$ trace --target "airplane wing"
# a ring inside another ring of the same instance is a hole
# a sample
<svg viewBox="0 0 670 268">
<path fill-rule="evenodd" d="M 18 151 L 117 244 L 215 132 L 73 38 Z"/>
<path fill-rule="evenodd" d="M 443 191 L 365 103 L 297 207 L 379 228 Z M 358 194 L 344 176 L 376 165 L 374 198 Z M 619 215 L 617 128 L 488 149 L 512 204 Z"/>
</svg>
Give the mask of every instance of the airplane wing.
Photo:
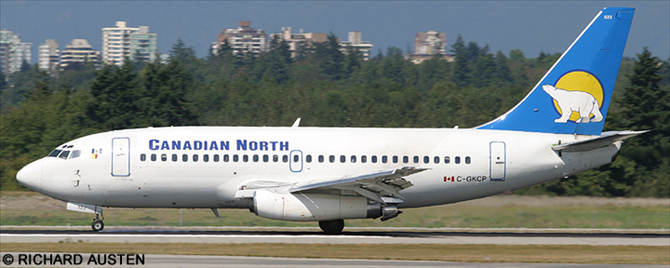
<svg viewBox="0 0 670 268">
<path fill-rule="evenodd" d="M 648 132 L 650 130 L 640 131 L 618 131 L 604 132 L 601 136 L 590 139 L 584 140 L 568 143 L 556 145 L 552 147 L 553 150 L 559 152 L 583 152 L 592 150 L 607 146 L 615 142 L 620 141 Z"/>
<path fill-rule="evenodd" d="M 399 191 L 412 186 L 413 184 L 402 177 L 405 177 L 428 169 L 424 168 L 404 167 L 401 168 L 373 173 L 347 177 L 324 180 L 316 180 L 300 182 L 294 184 L 289 187 L 288 191 L 292 193 L 302 191 L 318 189 L 328 189 L 351 190 L 361 195 L 384 204 L 391 203 L 401 203 L 405 198 L 400 195 Z"/>
</svg>

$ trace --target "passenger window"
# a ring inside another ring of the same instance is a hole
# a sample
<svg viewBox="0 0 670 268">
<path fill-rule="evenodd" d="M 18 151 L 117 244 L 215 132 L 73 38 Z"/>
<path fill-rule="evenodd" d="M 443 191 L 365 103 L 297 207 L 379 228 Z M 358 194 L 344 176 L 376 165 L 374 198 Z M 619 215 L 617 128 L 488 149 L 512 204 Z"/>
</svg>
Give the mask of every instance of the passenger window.
<svg viewBox="0 0 670 268">
<path fill-rule="evenodd" d="M 361 155 L 361 163 L 366 163 L 367 161 L 367 156 L 363 155 L 362 157 Z"/>
<path fill-rule="evenodd" d="M 193 162 L 198 162 L 199 158 L 199 156 L 197 154 L 193 154 L 192 158 Z"/>
<path fill-rule="evenodd" d="M 172 154 L 172 161 L 175 162 L 179 159 L 178 158 L 177 154 Z"/>
<path fill-rule="evenodd" d="M 257 155 L 253 155 L 253 162 L 258 162 L 259 160 L 259 156 Z"/>
<path fill-rule="evenodd" d="M 299 162 L 299 155 L 295 154 L 293 158 L 294 158 L 293 161 L 294 162 Z"/>
<path fill-rule="evenodd" d="M 151 154 L 151 161 L 153 162 L 157 160 L 157 158 L 156 154 Z"/>
<path fill-rule="evenodd" d="M 440 157 L 439 156 L 435 156 L 434 158 L 434 162 L 435 164 L 439 164 L 440 160 Z"/>
<path fill-rule="evenodd" d="M 215 162 L 219 162 L 220 160 L 220 156 L 218 154 L 214 154 L 216 155 L 213 155 L 213 161 Z"/>
<path fill-rule="evenodd" d="M 49 157 L 56 157 L 60 154 L 62 150 L 56 149 L 52 151 L 48 156 Z"/>
<path fill-rule="evenodd" d="M 63 151 L 59 156 L 59 158 L 66 159 L 67 159 L 70 153 L 70 151 Z"/>
<path fill-rule="evenodd" d="M 461 161 L 460 156 L 456 156 L 455 159 L 455 164 L 460 164 Z"/>
<path fill-rule="evenodd" d="M 329 161 L 330 163 L 334 163 L 335 161 L 335 156 L 334 155 L 330 155 L 329 157 Z"/>
<path fill-rule="evenodd" d="M 70 159 L 76 158 L 80 156 L 81 155 L 81 151 L 79 150 L 73 150 L 72 152 L 72 156 L 71 154 Z"/>
<path fill-rule="evenodd" d="M 146 155 L 145 154 L 141 154 L 140 157 L 140 161 L 146 161 Z"/>
<path fill-rule="evenodd" d="M 283 155 L 282 157 L 282 161 L 285 163 L 287 163 L 289 159 L 288 155 Z"/>
<path fill-rule="evenodd" d="M 239 156 L 235 154 L 232 158 L 233 158 L 233 162 L 238 162 L 239 160 Z"/>
<path fill-rule="evenodd" d="M 224 154 L 223 157 L 223 162 L 229 162 L 230 158 L 228 154 Z"/>
<path fill-rule="evenodd" d="M 449 164 L 450 162 L 450 157 L 449 156 L 445 156 L 444 158 L 444 162 L 445 164 Z"/>
<path fill-rule="evenodd" d="M 269 162 L 269 156 L 267 155 L 263 155 L 263 162 Z"/>
<path fill-rule="evenodd" d="M 430 157 L 428 156 L 424 156 L 423 161 L 425 164 L 431 163 L 430 162 Z"/>
<path fill-rule="evenodd" d="M 182 156 L 182 160 L 183 162 L 187 162 L 188 160 L 188 155 L 187 154 L 183 154 Z"/>
<path fill-rule="evenodd" d="M 407 156 L 403 156 L 403 163 L 408 163 L 409 161 L 409 157 Z"/>
<path fill-rule="evenodd" d="M 466 156 L 465 159 L 465 164 L 470 164 L 471 162 L 471 158 L 468 156 Z"/>
<path fill-rule="evenodd" d="M 247 156 L 246 154 L 242 156 L 243 163 L 244 162 L 248 162 L 249 160 L 248 154 Z"/>
<path fill-rule="evenodd" d="M 167 161 L 167 154 L 162 154 L 161 156 L 161 160 L 164 162 Z"/>
<path fill-rule="evenodd" d="M 371 155 L 371 162 L 373 163 L 377 163 L 377 156 L 373 155 L 372 157 Z"/>
<path fill-rule="evenodd" d="M 318 161 L 319 163 L 323 163 L 324 161 L 324 156 L 323 155 L 319 155 L 318 157 Z"/>
<path fill-rule="evenodd" d="M 203 157 L 203 161 L 205 162 L 209 162 L 209 155 L 208 154 L 204 154 Z"/>
<path fill-rule="evenodd" d="M 419 156 L 414 156 L 413 159 L 413 163 L 418 163 L 419 161 Z"/>
<path fill-rule="evenodd" d="M 278 162 L 279 160 L 279 156 L 277 155 L 273 155 L 273 162 Z"/>
<path fill-rule="evenodd" d="M 398 156 L 395 156 L 395 154 L 392 158 L 392 162 L 394 163 L 398 163 Z"/>
<path fill-rule="evenodd" d="M 307 163 L 311 163 L 312 161 L 312 156 L 311 155 L 307 155 L 306 157 L 306 161 Z"/>
<path fill-rule="evenodd" d="M 346 161 L 346 156 L 345 155 L 341 155 L 340 157 L 340 161 L 341 163 L 345 163 Z"/>
<path fill-rule="evenodd" d="M 388 157 L 385 155 L 383 155 L 381 159 L 382 163 L 387 163 L 388 161 Z"/>
<path fill-rule="evenodd" d="M 357 160 L 355 155 L 352 155 L 351 158 L 351 163 L 356 163 Z"/>
</svg>

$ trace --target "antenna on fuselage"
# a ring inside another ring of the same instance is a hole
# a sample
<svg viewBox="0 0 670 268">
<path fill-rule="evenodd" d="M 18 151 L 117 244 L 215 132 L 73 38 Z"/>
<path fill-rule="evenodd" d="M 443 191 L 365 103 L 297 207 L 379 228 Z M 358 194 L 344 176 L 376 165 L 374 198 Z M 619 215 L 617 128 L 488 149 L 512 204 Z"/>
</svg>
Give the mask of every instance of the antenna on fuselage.
<svg viewBox="0 0 670 268">
<path fill-rule="evenodd" d="M 291 127 L 294 128 L 295 128 L 299 127 L 299 123 L 300 125 L 301 118 L 297 118 L 296 120 Z"/>
</svg>

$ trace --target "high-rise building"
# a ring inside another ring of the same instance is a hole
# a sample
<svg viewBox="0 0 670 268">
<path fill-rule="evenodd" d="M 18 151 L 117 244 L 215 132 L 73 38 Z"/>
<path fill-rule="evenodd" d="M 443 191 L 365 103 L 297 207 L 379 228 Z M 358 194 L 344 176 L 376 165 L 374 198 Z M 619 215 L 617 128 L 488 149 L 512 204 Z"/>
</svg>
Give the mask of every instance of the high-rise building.
<svg viewBox="0 0 670 268">
<path fill-rule="evenodd" d="M 416 33 L 415 42 L 414 54 L 428 54 L 432 55 L 437 54 L 447 55 L 447 46 L 446 33 L 442 32 L 430 31 L 422 32 Z"/>
<path fill-rule="evenodd" d="M 414 49 L 414 53 L 406 56 L 406 58 L 410 59 L 413 63 L 418 64 L 424 61 L 432 58 L 437 55 L 440 55 L 441 59 L 449 61 L 453 61 L 453 57 L 447 54 L 447 46 L 446 33 L 443 32 L 429 31 L 426 32 L 420 32 L 416 33 L 415 40 Z"/>
<path fill-rule="evenodd" d="M 12 43 L 13 34 L 11 31 L 3 30 L 0 33 L 0 71 L 4 74 L 9 74 L 10 58 L 10 50 Z"/>
<path fill-rule="evenodd" d="M 239 21 L 237 29 L 224 29 L 222 33 L 219 34 L 216 44 L 213 44 L 214 52 L 227 40 L 228 44 L 232 47 L 233 54 L 244 53 L 252 53 L 256 56 L 262 52 L 267 51 L 267 35 L 265 30 L 252 28 L 250 27 L 251 23 L 250 21 Z"/>
<path fill-rule="evenodd" d="M 301 47 L 312 47 L 316 43 L 321 43 L 327 41 L 327 33 L 305 33 L 301 28 L 299 33 L 291 33 L 291 27 L 281 27 L 281 33 L 274 33 L 270 35 L 270 43 L 274 38 L 278 38 L 284 42 L 286 42 L 289 47 L 289 51 L 291 52 L 291 57 L 295 58 L 300 51 L 299 51 Z"/>
<path fill-rule="evenodd" d="M 54 73 L 59 64 L 60 52 L 59 45 L 57 41 L 53 39 L 46 39 L 45 43 L 39 46 L 38 57 L 38 65 L 39 69 L 52 73 Z"/>
<path fill-rule="evenodd" d="M 149 33 L 149 26 L 139 26 L 139 31 L 130 35 L 130 42 L 131 58 L 138 61 L 151 61 L 155 60 L 157 49 L 157 33 Z"/>
<path fill-rule="evenodd" d="M 10 73 L 16 72 L 21 70 L 22 65 L 25 63 L 30 64 L 32 60 L 32 43 L 20 42 L 20 38 L 16 35 L 14 41 L 12 48 L 10 50 Z"/>
<path fill-rule="evenodd" d="M 19 71 L 24 62 L 30 64 L 32 57 L 32 43 L 21 42 L 19 36 L 8 30 L 0 31 L 0 68 L 3 73 L 8 74 Z"/>
<path fill-rule="evenodd" d="M 73 39 L 65 48 L 62 52 L 61 57 L 60 69 L 63 71 L 69 68 L 76 68 L 77 65 L 82 65 L 89 62 L 93 64 L 98 70 L 100 67 L 100 52 L 92 48 L 86 39 Z"/>
<path fill-rule="evenodd" d="M 340 49 L 343 53 L 347 53 L 350 47 L 351 48 L 358 51 L 364 60 L 369 60 L 370 56 L 371 50 L 373 46 L 369 41 L 362 41 L 362 36 L 361 32 L 356 31 L 348 32 L 348 41 L 340 41 Z"/>
<path fill-rule="evenodd" d="M 127 57 L 134 60 L 145 61 L 153 60 L 157 51 L 157 34 L 153 33 L 149 33 L 149 26 L 140 26 L 139 28 L 127 27 L 126 21 L 117 21 L 115 27 L 102 28 L 102 59 L 105 63 L 115 65 L 123 65 L 124 59 Z"/>
</svg>

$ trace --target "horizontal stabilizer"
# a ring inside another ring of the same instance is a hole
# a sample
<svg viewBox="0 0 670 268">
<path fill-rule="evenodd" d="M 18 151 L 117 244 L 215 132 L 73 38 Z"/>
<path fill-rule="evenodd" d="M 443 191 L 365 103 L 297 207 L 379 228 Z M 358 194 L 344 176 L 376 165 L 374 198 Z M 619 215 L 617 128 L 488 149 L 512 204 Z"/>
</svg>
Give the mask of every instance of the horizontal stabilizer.
<svg viewBox="0 0 670 268">
<path fill-rule="evenodd" d="M 650 130 L 646 130 L 644 131 L 615 131 L 605 132 L 600 136 L 595 138 L 573 142 L 564 144 L 556 145 L 552 147 L 553 150 L 559 152 L 583 152 L 592 150 L 600 148 L 611 145 L 615 142 L 620 141 L 645 133 Z"/>
</svg>

